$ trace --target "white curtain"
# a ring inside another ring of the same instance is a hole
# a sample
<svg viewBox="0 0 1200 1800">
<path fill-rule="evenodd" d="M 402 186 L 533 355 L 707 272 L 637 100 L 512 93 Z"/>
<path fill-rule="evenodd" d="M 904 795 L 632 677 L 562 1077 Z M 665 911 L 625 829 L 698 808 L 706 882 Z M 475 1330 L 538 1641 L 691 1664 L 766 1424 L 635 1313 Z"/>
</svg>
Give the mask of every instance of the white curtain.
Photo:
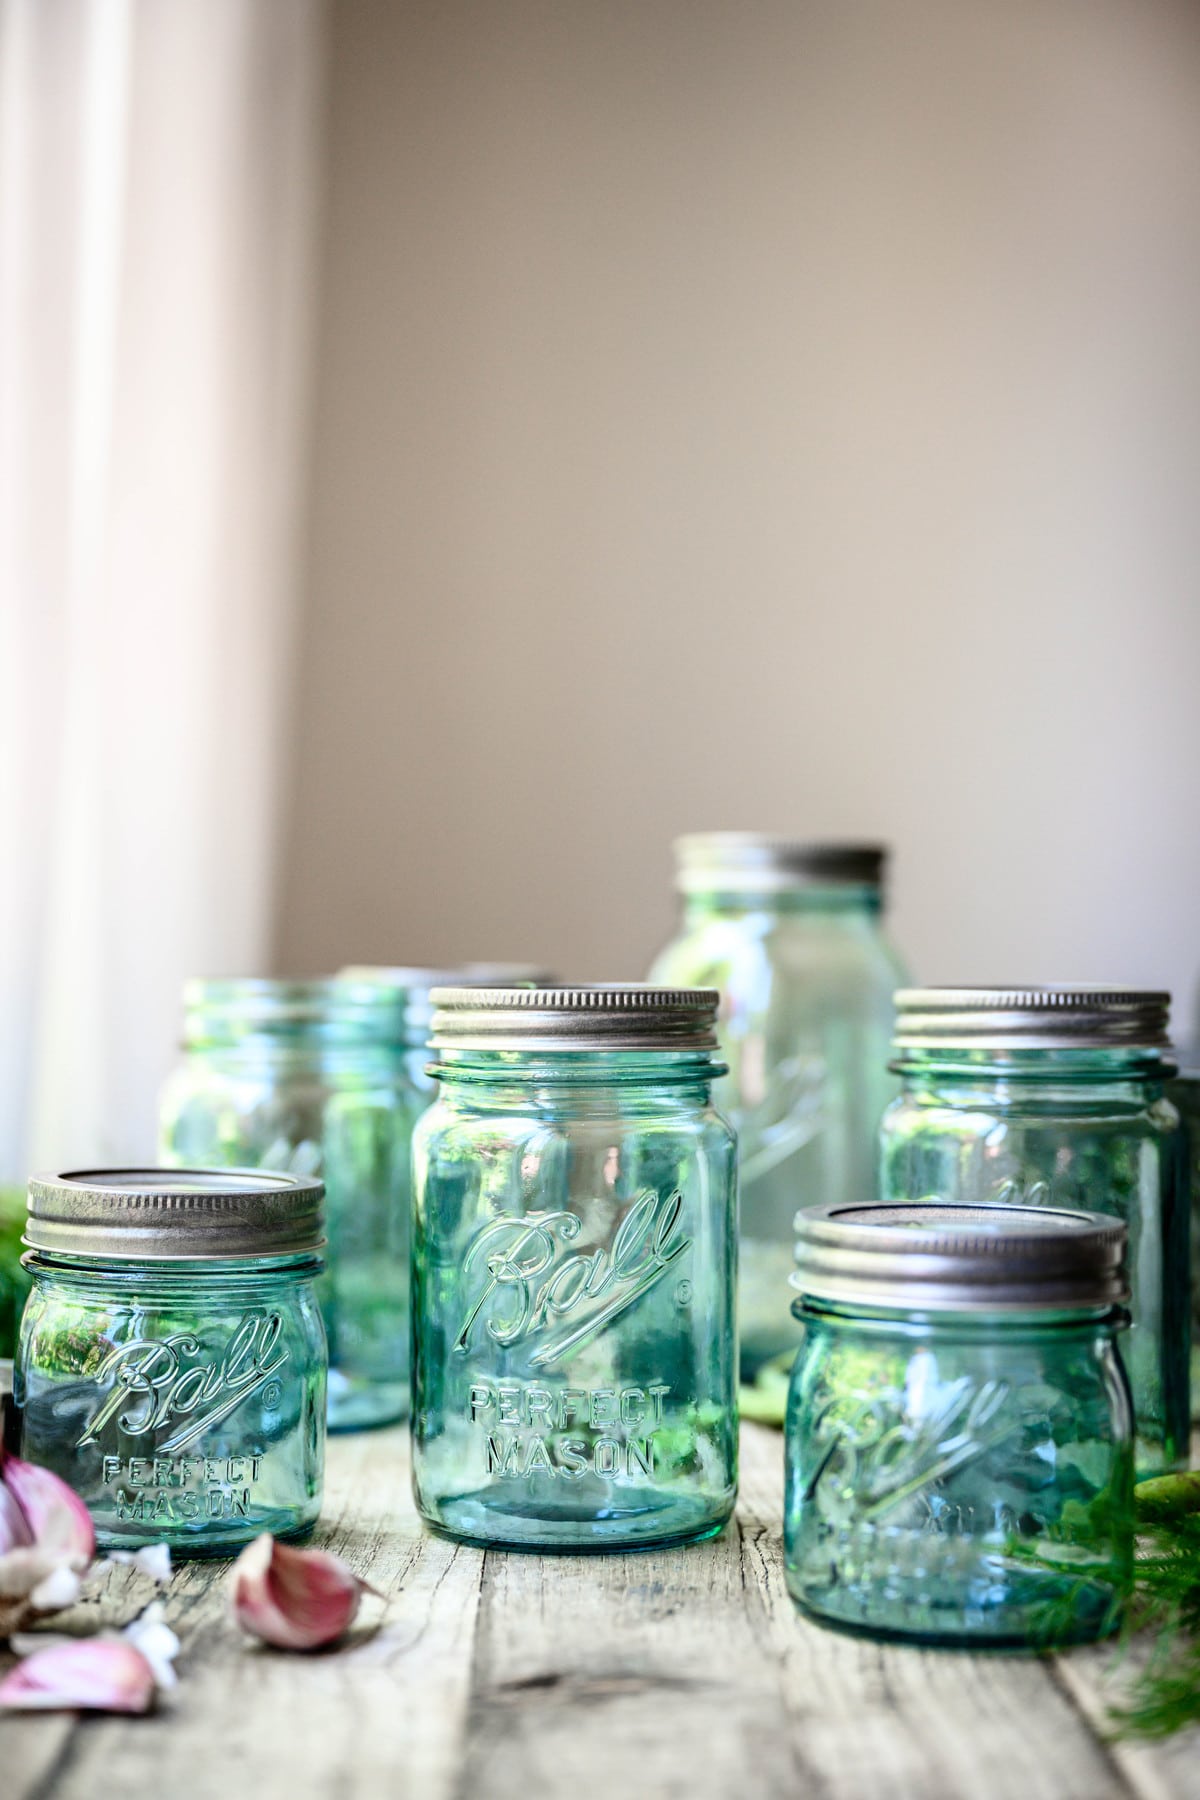
<svg viewBox="0 0 1200 1800">
<path fill-rule="evenodd" d="M 188 974 L 261 970 L 268 952 L 297 558 L 323 23 L 319 0 L 0 0 L 0 1180 L 21 1180 L 29 1167 L 144 1158 L 154 1153 L 155 1094 L 178 1037 L 180 984 Z"/>
</svg>

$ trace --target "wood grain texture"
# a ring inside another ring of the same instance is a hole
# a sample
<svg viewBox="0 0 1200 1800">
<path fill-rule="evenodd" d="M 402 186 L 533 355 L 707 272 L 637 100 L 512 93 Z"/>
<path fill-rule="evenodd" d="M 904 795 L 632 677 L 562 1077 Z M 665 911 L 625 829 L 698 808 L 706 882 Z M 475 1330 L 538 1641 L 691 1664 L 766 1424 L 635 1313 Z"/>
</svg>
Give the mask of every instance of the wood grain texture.
<svg viewBox="0 0 1200 1800">
<path fill-rule="evenodd" d="M 227 1616 L 223 1563 L 183 1565 L 168 1590 L 168 1613 L 182 1640 L 179 1688 L 152 1718 L 128 1720 L 49 1715 L 0 1720 L 0 1793 L 4 1800 L 91 1800 L 95 1794 L 170 1794 L 184 1800 L 295 1795 L 355 1800 L 533 1800 L 570 1789 L 647 1799 L 959 1800 L 1189 1800 L 1200 1795 L 1200 1732 L 1157 1746 L 1109 1746 L 1102 1737 L 1113 1653 L 1103 1647 L 1052 1660 L 908 1650 L 826 1632 L 798 1617 L 784 1588 L 780 1537 L 781 1437 L 751 1425 L 743 1430 L 742 1497 L 735 1522 L 717 1539 L 682 1550 L 591 1558 L 479 1553 L 422 1533 L 411 1505 L 406 1435 L 398 1430 L 334 1440 L 320 1540 L 387 1594 L 340 1650 L 301 1657 L 249 1646 Z M 66 1621 L 79 1631 L 126 1620 L 153 1591 L 140 1576 L 114 1570 Z"/>
</svg>

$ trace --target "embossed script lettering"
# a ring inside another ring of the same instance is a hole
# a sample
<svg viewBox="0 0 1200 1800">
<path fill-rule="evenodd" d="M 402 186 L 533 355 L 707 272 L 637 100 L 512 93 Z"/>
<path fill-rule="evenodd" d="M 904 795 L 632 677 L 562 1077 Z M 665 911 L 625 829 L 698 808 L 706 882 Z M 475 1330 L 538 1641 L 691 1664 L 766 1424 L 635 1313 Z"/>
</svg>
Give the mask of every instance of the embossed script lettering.
<svg viewBox="0 0 1200 1800">
<path fill-rule="evenodd" d="M 806 1498 L 817 1496 L 830 1517 L 844 1512 L 846 1521 L 878 1521 L 898 1506 L 943 1481 L 1009 1436 L 1013 1428 L 1007 1383 L 990 1379 L 977 1386 L 965 1377 L 946 1384 L 916 1417 L 906 1409 L 904 1395 L 894 1390 L 852 1402 L 832 1401 L 820 1412 L 814 1426 L 814 1439 L 825 1447 L 807 1487 Z"/>
<path fill-rule="evenodd" d="M 570 1249 L 583 1227 L 579 1215 L 563 1210 L 501 1219 L 485 1225 L 473 1239 L 462 1262 L 465 1281 L 481 1278 L 480 1290 L 464 1320 L 454 1347 L 465 1354 L 478 1323 L 495 1343 L 508 1347 L 541 1331 L 547 1335 L 529 1359 L 534 1366 L 548 1366 L 596 1334 L 656 1285 L 691 1245 L 680 1226 L 683 1199 L 678 1190 L 663 1196 L 648 1190 L 637 1197 L 622 1220 L 608 1249 Z M 571 1321 L 562 1329 L 555 1329 L 563 1319 Z"/>
<path fill-rule="evenodd" d="M 178 1334 L 164 1340 L 138 1339 L 112 1350 L 95 1373 L 98 1383 L 112 1376 L 114 1384 L 78 1441 L 78 1448 L 95 1441 L 114 1417 L 120 1430 L 136 1437 L 175 1424 L 171 1434 L 156 1446 L 163 1455 L 184 1448 L 233 1411 L 250 1394 L 260 1389 L 287 1360 L 288 1347 L 280 1342 L 284 1322 L 278 1313 L 249 1313 L 244 1316 L 220 1359 L 195 1360 L 203 1354 L 200 1342 L 189 1334 Z"/>
</svg>

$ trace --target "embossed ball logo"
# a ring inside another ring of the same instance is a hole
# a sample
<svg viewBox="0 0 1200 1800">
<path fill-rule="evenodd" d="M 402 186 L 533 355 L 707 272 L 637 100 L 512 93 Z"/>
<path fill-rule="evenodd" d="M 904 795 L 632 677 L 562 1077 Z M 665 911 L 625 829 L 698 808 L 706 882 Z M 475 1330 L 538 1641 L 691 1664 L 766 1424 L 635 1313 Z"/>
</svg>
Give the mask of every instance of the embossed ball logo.
<svg viewBox="0 0 1200 1800">
<path fill-rule="evenodd" d="M 76 1443 L 77 1449 L 98 1441 L 110 1423 L 131 1437 L 167 1431 L 156 1447 L 161 1455 L 188 1448 L 256 1391 L 266 1404 L 268 1391 L 282 1392 L 276 1373 L 290 1355 L 283 1338 L 283 1318 L 277 1313 L 248 1312 L 242 1318 L 222 1354 L 212 1357 L 191 1333 L 176 1333 L 164 1340 L 134 1339 L 113 1349 L 94 1373 L 98 1386 L 108 1385 L 107 1393 Z"/>
<path fill-rule="evenodd" d="M 683 1199 L 678 1189 L 663 1195 L 647 1189 L 638 1195 L 620 1222 L 609 1248 L 580 1248 L 582 1221 L 577 1213 L 560 1210 L 492 1221 L 483 1226 L 470 1243 L 461 1266 L 466 1285 L 478 1288 L 455 1341 L 454 1350 L 465 1354 L 479 1328 L 494 1343 L 506 1348 L 532 1336 L 541 1340 L 528 1359 L 533 1367 L 548 1367 L 599 1333 L 670 1274 L 691 1244 L 682 1227 Z M 681 1279 L 673 1289 L 678 1302 L 683 1287 L 691 1300 L 691 1283 Z"/>
</svg>

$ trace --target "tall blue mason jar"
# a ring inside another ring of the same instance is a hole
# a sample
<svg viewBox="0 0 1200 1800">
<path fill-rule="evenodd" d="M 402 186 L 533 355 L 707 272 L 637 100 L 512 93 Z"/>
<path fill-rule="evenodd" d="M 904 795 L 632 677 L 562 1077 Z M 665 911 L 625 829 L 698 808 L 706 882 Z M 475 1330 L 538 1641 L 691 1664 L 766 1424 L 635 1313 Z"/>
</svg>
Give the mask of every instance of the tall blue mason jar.
<svg viewBox="0 0 1200 1800">
<path fill-rule="evenodd" d="M 893 1019 L 892 994 L 905 973 L 881 930 L 885 852 L 879 846 L 797 843 L 749 833 L 713 833 L 682 837 L 675 846 L 683 915 L 676 939 L 653 961 L 651 981 L 712 986 L 721 992 L 720 1040 L 728 1071 L 715 1085 L 716 1102 L 737 1129 L 741 1222 L 739 1320 L 743 1379 L 752 1378 L 761 1364 L 795 1347 L 788 1282 L 792 1266 L 792 1222 L 797 1206 L 870 1194 L 876 1187 L 879 1119 L 896 1086 L 886 1067 Z"/>
<path fill-rule="evenodd" d="M 1136 1411 L 1138 1469 L 1146 1475 L 1186 1466 L 1189 1440 L 1189 1218 L 1185 1137 L 1165 1085 L 1174 1072 L 1168 1040 L 1169 994 L 1147 991 L 1058 987 L 1030 989 L 911 989 L 898 992 L 894 1063 L 903 1085 L 882 1124 L 882 1193 L 884 1198 L 1079 1208 L 1116 1215 L 1128 1226 L 1132 1322 L 1122 1346 Z"/>
<path fill-rule="evenodd" d="M 14 1378 L 21 1456 L 57 1472 L 89 1507 L 100 1548 L 128 1549 L 165 1540 L 176 1556 L 228 1554 L 265 1531 L 289 1539 L 309 1532 L 320 1510 L 324 1461 L 326 1344 L 316 1292 L 323 1243 L 320 1182 L 258 1171 L 130 1169 L 77 1171 L 31 1180 L 25 1241 L 32 1286 L 21 1323 Z"/>
<path fill-rule="evenodd" d="M 1122 1264 L 1126 1228 L 1116 1219 L 1047 1207 L 872 1203 L 813 1208 L 797 1215 L 796 1314 L 804 1334 L 792 1377 L 785 1433 L 785 1564 L 788 1587 L 799 1604 L 820 1621 L 869 1635 L 965 1647 L 1048 1647 L 1102 1637 L 1115 1628 L 1132 1583 L 1133 1515 L 1132 1405 L 1118 1347 L 1127 1292 Z"/>
<path fill-rule="evenodd" d="M 718 1532 L 734 1506 L 737 1464 L 735 1282 L 736 1258 L 735 1141 L 710 1099 L 716 1063 L 715 992 L 591 986 L 577 989 L 438 990 L 432 1040 L 440 1094 L 417 1128 L 415 1139 L 413 1483 L 420 1514 L 432 1527 L 473 1543 L 543 1550 L 616 1550 L 686 1541 Z"/>
<path fill-rule="evenodd" d="M 328 1268 L 320 1290 L 330 1349 L 329 1424 L 333 1430 L 379 1425 L 408 1414 L 410 1327 L 408 1300 L 412 1128 L 426 1099 L 408 1079 L 403 997 L 383 985 L 334 979 L 303 981 L 247 979 L 191 981 L 185 990 L 185 1059 L 165 1085 L 160 1108 L 160 1157 L 167 1166 L 272 1168 L 323 1179 L 327 1196 Z"/>
</svg>

